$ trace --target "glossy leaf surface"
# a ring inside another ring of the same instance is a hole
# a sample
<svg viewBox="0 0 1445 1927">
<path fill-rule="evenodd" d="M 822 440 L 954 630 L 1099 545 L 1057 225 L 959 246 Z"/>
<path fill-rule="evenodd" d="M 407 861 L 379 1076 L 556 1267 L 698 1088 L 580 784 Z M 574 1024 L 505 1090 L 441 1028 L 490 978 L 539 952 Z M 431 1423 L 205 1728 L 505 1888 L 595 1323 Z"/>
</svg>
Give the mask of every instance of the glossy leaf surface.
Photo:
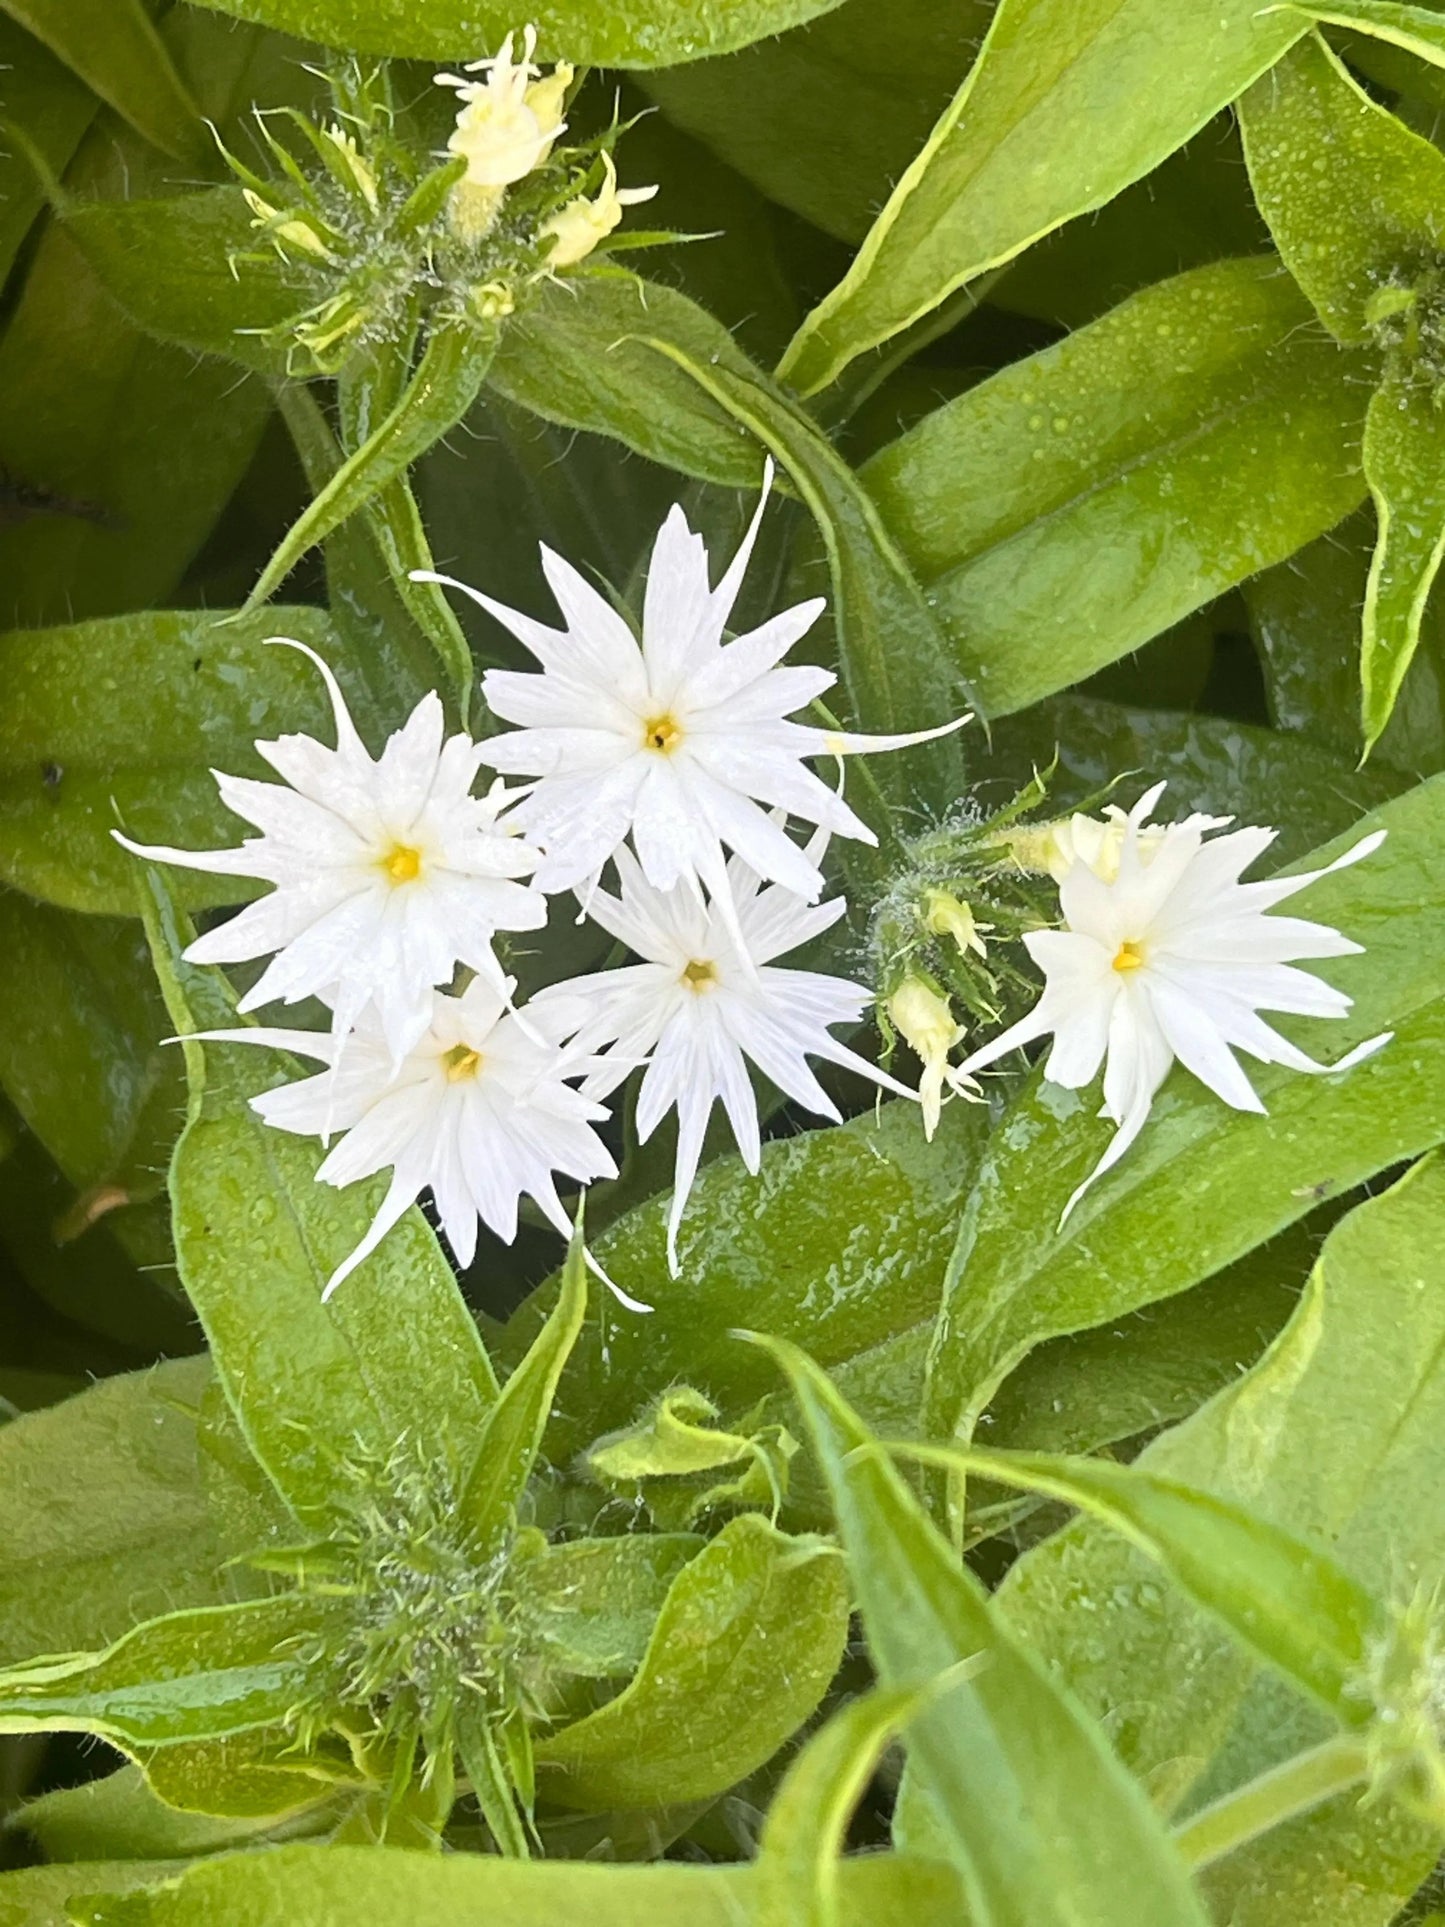
<svg viewBox="0 0 1445 1927">
<path fill-rule="evenodd" d="M 1441 1522 L 1439 1488 L 1431 1469 L 1445 1387 L 1440 1368 L 1441 1297 L 1427 1283 L 1438 1274 L 1445 1171 L 1432 1159 L 1381 1197 L 1356 1208 L 1332 1233 L 1310 1287 L 1286 1331 L 1259 1365 L 1195 1417 L 1153 1444 L 1138 1463 L 1149 1474 L 1196 1485 L 1325 1545 L 1356 1582 L 1401 1606 L 1418 1579 L 1433 1580 Z M 1020 1560 L 1000 1593 L 1000 1608 L 1094 1709 L 1128 1709 L 1115 1725 L 1118 1746 L 1134 1770 L 1147 1775 L 1165 1811 L 1187 1813 L 1317 1742 L 1333 1724 L 1292 1690 L 1255 1668 L 1228 1637 L 1101 1525 L 1079 1522 Z M 1437 1849 L 1429 1831 L 1391 1801 L 1364 1808 L 1348 1793 L 1221 1863 L 1208 1877 L 1213 1906 L 1241 1927 L 1269 1927 L 1286 1908 L 1305 1927 L 1385 1927 L 1428 1870 Z"/>
<path fill-rule="evenodd" d="M 1365 493 L 1356 450 L 1367 396 L 1358 366 L 1311 327 L 1309 306 L 1274 261 L 1262 257 L 1203 268 L 1145 291 L 1098 321 L 948 402 L 865 465 L 862 478 L 950 636 L 955 662 L 990 716 L 1018 710 L 1116 660 L 1239 580 L 1282 558 L 1345 515 Z"/>
<path fill-rule="evenodd" d="M 975 65 L 878 217 L 846 278 L 804 322 L 779 371 L 805 394 L 824 388 L 858 355 L 915 322 L 971 279 L 1007 261 L 1059 224 L 1104 202 L 1155 166 L 1237 95 L 1302 33 L 1305 23 L 1289 11 L 1262 12 L 1249 0 L 1232 0 L 1208 10 L 1175 0 L 1002 0 Z"/>
</svg>

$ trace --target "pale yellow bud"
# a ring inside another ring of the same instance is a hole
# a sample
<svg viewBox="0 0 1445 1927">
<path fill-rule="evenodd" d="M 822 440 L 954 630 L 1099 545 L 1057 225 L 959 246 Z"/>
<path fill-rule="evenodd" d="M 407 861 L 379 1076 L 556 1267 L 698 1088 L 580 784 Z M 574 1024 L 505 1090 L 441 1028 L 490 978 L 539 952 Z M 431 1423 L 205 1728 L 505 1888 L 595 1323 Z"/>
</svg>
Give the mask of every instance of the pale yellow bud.
<svg viewBox="0 0 1445 1927">
<path fill-rule="evenodd" d="M 1048 824 L 1008 832 L 1004 840 L 1022 869 L 1045 872 L 1061 884 L 1075 862 L 1082 862 L 1104 882 L 1116 881 L 1128 825 L 1128 815 L 1116 806 L 1108 806 L 1103 820 L 1078 814 Z M 1142 861 L 1147 864 L 1165 839 L 1165 826 L 1144 826 L 1137 831 L 1137 845 Z"/>
<path fill-rule="evenodd" d="M 243 195 L 254 216 L 253 226 L 266 229 L 278 245 L 290 246 L 321 260 L 333 262 L 335 257 L 315 230 L 305 221 L 298 219 L 283 219 L 280 211 L 249 189 L 243 189 Z"/>
<path fill-rule="evenodd" d="M 373 212 L 378 208 L 378 195 L 375 174 L 370 165 L 360 153 L 354 138 L 338 126 L 330 126 L 323 130 L 326 138 L 338 152 L 357 190 Z"/>
<path fill-rule="evenodd" d="M 961 953 L 974 952 L 980 959 L 987 956 L 983 935 L 991 931 L 992 925 L 978 925 L 969 906 L 948 892 L 931 887 L 924 896 L 924 924 L 933 934 L 952 938 Z"/>
<path fill-rule="evenodd" d="M 535 28 L 527 28 L 521 61 L 513 61 L 513 37 L 509 35 L 495 58 L 471 64 L 467 72 L 485 72 L 485 81 L 473 81 L 453 74 L 436 75 L 438 83 L 456 88 L 462 103 L 447 146 L 450 153 L 466 161 L 466 174 L 452 197 L 453 219 L 464 238 L 480 238 L 495 219 L 505 188 L 543 164 L 566 125 L 560 118 L 561 104 L 573 70 L 564 64 L 544 78 L 532 62 L 536 39 Z"/>
<path fill-rule="evenodd" d="M 921 976 L 909 976 L 896 989 L 887 1002 L 887 1016 L 924 1065 L 919 1091 L 926 1137 L 931 1140 L 941 1115 L 943 1085 L 947 1082 L 952 1089 L 965 1095 L 973 1080 L 963 1079 L 948 1063 L 948 1053 L 964 1038 L 964 1027 L 955 1023 L 949 1001 Z"/>
<path fill-rule="evenodd" d="M 504 319 L 514 313 L 515 303 L 513 292 L 506 284 L 499 282 L 490 282 L 481 285 L 472 290 L 470 298 L 472 308 L 479 318 L 485 321 Z"/>
<path fill-rule="evenodd" d="M 602 156 L 605 178 L 595 200 L 582 196 L 566 204 L 542 224 L 539 238 L 552 237 L 554 243 L 546 258 L 546 266 L 549 270 L 576 265 L 587 257 L 620 224 L 625 207 L 651 199 L 658 191 L 656 186 L 618 190 L 616 171 L 610 153 Z"/>
</svg>

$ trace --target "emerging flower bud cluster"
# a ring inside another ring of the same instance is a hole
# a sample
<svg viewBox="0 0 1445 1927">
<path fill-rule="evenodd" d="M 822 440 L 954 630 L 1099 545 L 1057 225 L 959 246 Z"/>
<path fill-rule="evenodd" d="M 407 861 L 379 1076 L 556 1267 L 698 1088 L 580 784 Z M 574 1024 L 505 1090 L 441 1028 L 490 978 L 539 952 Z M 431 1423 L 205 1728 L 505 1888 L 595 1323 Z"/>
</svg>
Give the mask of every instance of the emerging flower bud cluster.
<svg viewBox="0 0 1445 1927">
<path fill-rule="evenodd" d="M 278 171 L 267 181 L 227 154 L 270 255 L 237 254 L 233 266 L 260 259 L 276 264 L 298 296 L 298 312 L 269 333 L 285 342 L 292 373 L 339 374 L 354 353 L 384 343 L 408 345 L 420 316 L 494 324 L 513 313 L 529 288 L 546 277 L 575 269 L 612 238 L 626 207 L 651 198 L 656 187 L 620 188 L 611 151 L 617 128 L 583 145 L 560 147 L 573 71 L 565 62 L 545 74 L 535 63 L 536 30 L 526 29 L 519 59 L 510 34 L 497 55 L 435 79 L 460 97 L 456 123 L 441 154 L 420 153 L 393 101 L 387 69 L 347 65 L 334 74 L 335 118 L 319 125 L 292 110 L 285 117 L 308 151 L 304 167 L 261 117 L 260 133 Z"/>
</svg>

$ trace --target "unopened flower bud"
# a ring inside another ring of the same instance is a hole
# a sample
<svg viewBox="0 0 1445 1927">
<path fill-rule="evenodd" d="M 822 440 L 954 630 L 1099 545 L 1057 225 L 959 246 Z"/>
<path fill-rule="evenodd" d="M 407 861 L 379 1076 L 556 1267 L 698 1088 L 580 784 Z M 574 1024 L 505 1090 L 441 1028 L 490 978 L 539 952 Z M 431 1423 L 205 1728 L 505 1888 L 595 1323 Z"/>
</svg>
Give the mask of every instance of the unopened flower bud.
<svg viewBox="0 0 1445 1927">
<path fill-rule="evenodd" d="M 546 257 L 548 270 L 575 265 L 587 257 L 603 239 L 618 227 L 626 207 L 649 200 L 659 191 L 655 185 L 641 188 L 618 190 L 616 171 L 611 155 L 604 152 L 602 158 L 606 177 L 594 201 L 583 195 L 566 204 L 541 225 L 540 238 L 552 237 L 553 244 Z"/>
<path fill-rule="evenodd" d="M 354 138 L 339 127 L 332 125 L 323 130 L 325 137 L 336 151 L 354 186 L 372 211 L 376 211 L 379 203 L 375 173 L 369 163 L 361 154 Z"/>
<path fill-rule="evenodd" d="M 889 1019 L 924 1065 L 919 1090 L 926 1137 L 931 1140 L 939 1122 L 944 1082 L 961 1095 L 972 1085 L 972 1079 L 964 1079 L 948 1064 L 948 1052 L 964 1038 L 964 1027 L 955 1023 L 949 1000 L 922 975 L 908 975 L 888 999 L 886 1008 Z"/>
<path fill-rule="evenodd" d="M 307 221 L 297 218 L 283 218 L 282 213 L 252 190 L 243 188 L 243 195 L 254 216 L 253 226 L 266 229 L 277 246 L 292 246 L 318 259 L 333 263 L 336 258 L 318 233 Z"/>
<path fill-rule="evenodd" d="M 1113 805 L 1107 807 L 1103 819 L 1077 814 L 1050 823 L 1006 831 L 1003 839 L 1017 863 L 1025 870 L 1047 873 L 1061 884 L 1075 862 L 1082 862 L 1106 883 L 1116 882 L 1128 823 L 1127 813 Z M 1147 824 L 1137 831 L 1140 859 L 1147 864 L 1164 840 L 1165 827 Z"/>
<path fill-rule="evenodd" d="M 478 286 L 471 291 L 470 302 L 477 317 L 485 322 L 503 319 L 512 314 L 516 305 L 512 290 L 504 283 L 493 281 Z"/>
<path fill-rule="evenodd" d="M 978 925 L 969 906 L 949 892 L 935 887 L 925 891 L 923 920 L 926 928 L 933 934 L 952 938 L 961 953 L 973 952 L 981 959 L 988 953 L 983 938 L 994 926 Z"/>
</svg>

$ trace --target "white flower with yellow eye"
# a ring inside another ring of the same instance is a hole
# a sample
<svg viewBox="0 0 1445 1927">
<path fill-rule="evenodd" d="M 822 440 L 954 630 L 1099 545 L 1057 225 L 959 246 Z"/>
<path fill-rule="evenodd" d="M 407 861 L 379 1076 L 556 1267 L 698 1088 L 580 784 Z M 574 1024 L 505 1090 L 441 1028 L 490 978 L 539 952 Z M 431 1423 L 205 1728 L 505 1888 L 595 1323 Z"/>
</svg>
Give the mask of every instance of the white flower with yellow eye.
<svg viewBox="0 0 1445 1927">
<path fill-rule="evenodd" d="M 647 580 L 640 643 L 622 615 L 568 563 L 544 546 L 542 567 L 567 626 L 556 630 L 446 576 L 414 571 L 414 579 L 441 582 L 462 590 L 516 636 L 542 664 L 541 674 L 488 669 L 482 691 L 492 713 L 520 727 L 489 738 L 482 753 L 493 769 L 537 778 L 514 816 L 519 828 L 546 852 L 538 886 L 552 892 L 592 880 L 629 836 L 646 880 L 657 889 L 703 884 L 720 901 L 727 891 L 725 850 L 735 851 L 758 874 L 812 901 L 824 887 L 819 867 L 768 813 L 771 805 L 838 835 L 875 843 L 874 834 L 806 764 L 807 759 L 908 747 L 948 733 L 969 718 L 908 735 L 866 736 L 788 720 L 835 683 L 833 672 L 814 666 L 783 666 L 783 658 L 822 613 L 823 600 L 808 600 L 727 643 L 723 635 L 755 543 L 773 470 L 769 461 L 752 526 L 716 587 L 710 585 L 707 549 L 675 506 L 656 539 Z"/>
<path fill-rule="evenodd" d="M 1055 1038 L 1043 1069 L 1046 1080 L 1073 1090 L 1089 1084 L 1104 1065 L 1102 1114 L 1117 1126 L 1116 1134 L 1094 1171 L 1069 1199 L 1061 1223 L 1093 1182 L 1123 1156 L 1147 1120 L 1154 1097 L 1176 1059 L 1229 1106 L 1262 1114 L 1265 1108 L 1233 1053 L 1311 1073 L 1343 1073 L 1389 1041 L 1388 1034 L 1361 1044 L 1333 1065 L 1320 1065 L 1263 1022 L 1259 1011 L 1341 1018 L 1353 1000 L 1291 963 L 1358 953 L 1362 947 L 1329 926 L 1266 913 L 1318 879 L 1368 857 L 1384 841 L 1384 832 L 1370 833 L 1345 855 L 1321 870 L 1244 883 L 1241 874 L 1273 843 L 1276 831 L 1250 827 L 1204 842 L 1219 820 L 1199 817 L 1168 827 L 1147 824 L 1164 786 L 1159 783 L 1122 817 L 1116 857 L 1086 839 L 1061 879 L 1062 929 L 1025 934 L 1024 943 L 1045 976 L 1045 990 L 1032 1011 L 965 1061 L 960 1070 L 969 1074 L 1043 1035 Z"/>
<path fill-rule="evenodd" d="M 225 805 L 262 831 L 236 849 L 200 852 L 134 843 L 116 831 L 116 840 L 140 856 L 203 871 L 271 882 L 276 889 L 193 942 L 184 953 L 190 961 L 225 964 L 273 958 L 239 1006 L 243 1011 L 318 995 L 333 1008 L 336 1033 L 345 1032 L 372 1009 L 393 1056 L 400 1058 L 428 1028 L 434 986 L 449 982 L 459 961 L 497 988 L 504 979 L 491 945 L 496 932 L 540 929 L 546 921 L 545 899 L 524 882 L 539 858 L 501 816 L 511 796 L 499 782 L 483 798 L 471 794 L 481 761 L 480 747 L 462 733 L 445 738 L 441 700 L 430 692 L 374 760 L 359 737 L 335 678 L 322 660 L 300 642 L 270 638 L 302 652 L 318 667 L 330 696 L 338 738 L 334 749 L 300 733 L 257 743 L 257 750 L 285 780 L 279 785 L 214 772 Z"/>
<path fill-rule="evenodd" d="M 640 1063 L 648 1064 L 637 1097 L 636 1126 L 644 1142 L 674 1108 L 679 1116 L 674 1189 L 668 1224 L 669 1265 L 676 1276 L 678 1227 L 697 1172 L 709 1117 L 720 1098 L 747 1170 L 759 1171 L 761 1140 L 757 1102 L 746 1066 L 750 1059 L 782 1093 L 816 1114 L 841 1122 L 840 1114 L 807 1063 L 809 1056 L 844 1067 L 906 1098 L 916 1094 L 830 1035 L 831 1025 L 856 1023 L 873 998 L 868 988 L 813 971 L 774 967 L 773 959 L 813 939 L 846 911 L 842 899 L 813 907 L 780 886 L 763 887 L 756 874 L 735 857 L 729 865 L 729 916 L 685 885 L 659 891 L 625 848 L 617 856 L 620 898 L 597 889 L 588 900 L 588 913 L 642 961 L 550 987 L 527 1007 L 572 1029 L 574 1051 L 600 1060 L 581 1085 L 585 1095 L 606 1096 Z M 808 855 L 821 857 L 821 835 Z"/>
<path fill-rule="evenodd" d="M 533 1006 L 521 1015 L 506 1008 L 515 984 L 510 978 L 497 987 L 477 977 L 461 996 L 428 992 L 428 1025 L 398 1066 L 380 1024 L 369 1014 L 350 1035 L 258 1027 L 199 1034 L 204 1042 L 261 1044 L 320 1059 L 327 1070 L 254 1096 L 251 1107 L 271 1126 L 303 1136 L 340 1136 L 317 1171 L 318 1180 L 342 1188 L 390 1167 L 391 1185 L 364 1238 L 332 1274 L 322 1296 L 328 1296 L 364 1261 L 422 1192 L 430 1189 L 453 1255 L 464 1268 L 475 1255 L 479 1220 L 507 1244 L 516 1237 L 520 1197 L 530 1195 L 565 1239 L 573 1229 L 555 1188 L 558 1171 L 581 1183 L 616 1175 L 616 1164 L 592 1126 L 608 1113 L 565 1082 L 582 1067 L 558 1045 L 559 1027 Z"/>
</svg>

